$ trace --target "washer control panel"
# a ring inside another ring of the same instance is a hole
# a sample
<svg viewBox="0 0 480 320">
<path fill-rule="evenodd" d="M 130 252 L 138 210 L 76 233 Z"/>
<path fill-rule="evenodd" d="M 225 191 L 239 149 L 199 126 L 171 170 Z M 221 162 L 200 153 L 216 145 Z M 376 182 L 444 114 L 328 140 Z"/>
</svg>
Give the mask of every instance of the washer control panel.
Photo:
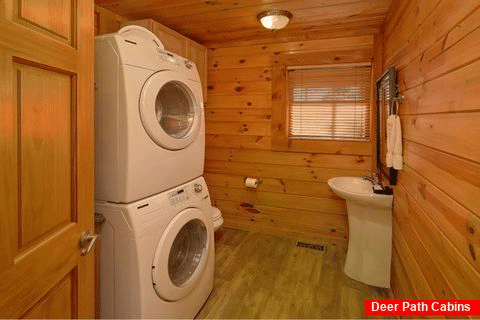
<svg viewBox="0 0 480 320">
<path fill-rule="evenodd" d="M 209 213 L 211 206 L 208 189 L 203 177 L 199 178 L 151 197 L 134 202 L 127 205 L 110 203 L 105 202 L 104 207 L 113 206 L 115 210 L 121 213 L 123 211 L 131 213 L 125 216 L 131 230 L 137 235 L 157 229 L 159 224 L 163 221 L 169 220 L 182 211 L 187 208 L 199 208 Z M 96 201 L 96 212 L 102 212 L 105 216 L 106 209 L 99 211 L 102 203 Z M 123 207 L 129 207 L 124 211 Z"/>
<path fill-rule="evenodd" d="M 168 196 L 169 201 L 170 205 L 175 205 L 189 201 L 190 197 L 190 195 L 187 188 L 185 187 L 183 188 L 177 189 L 169 193 Z"/>
<path fill-rule="evenodd" d="M 168 193 L 168 198 L 170 205 L 176 205 L 185 203 L 191 200 L 195 201 L 199 200 L 194 197 L 202 196 L 203 187 L 204 188 L 202 184 L 197 182 L 197 183 L 187 185 L 180 188 L 177 188 L 172 191 Z"/>
</svg>

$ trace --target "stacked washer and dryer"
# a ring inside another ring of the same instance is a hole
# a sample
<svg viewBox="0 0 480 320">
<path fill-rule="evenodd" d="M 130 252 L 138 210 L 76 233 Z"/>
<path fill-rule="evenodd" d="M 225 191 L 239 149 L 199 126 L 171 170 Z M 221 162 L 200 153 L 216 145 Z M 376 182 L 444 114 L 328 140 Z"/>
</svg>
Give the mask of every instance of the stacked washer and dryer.
<svg viewBox="0 0 480 320">
<path fill-rule="evenodd" d="M 205 302 L 213 287 L 214 249 L 212 207 L 203 175 L 205 144 L 205 125 L 201 84 L 195 63 L 165 50 L 159 39 L 147 29 L 136 26 L 127 26 L 116 33 L 95 37 L 95 213 L 106 218 L 101 231 L 100 254 L 100 318 L 193 318 Z"/>
</svg>

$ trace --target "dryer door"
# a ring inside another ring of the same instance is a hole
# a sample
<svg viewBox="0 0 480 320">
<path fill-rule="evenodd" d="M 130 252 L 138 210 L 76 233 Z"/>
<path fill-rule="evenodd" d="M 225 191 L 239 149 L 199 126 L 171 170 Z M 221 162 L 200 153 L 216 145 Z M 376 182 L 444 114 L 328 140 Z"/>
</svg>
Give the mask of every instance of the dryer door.
<svg viewBox="0 0 480 320">
<path fill-rule="evenodd" d="M 194 289 L 201 277 L 207 264 L 208 252 L 214 249 L 209 247 L 210 239 L 213 233 L 210 217 L 204 212 L 197 208 L 188 208 L 177 214 L 167 226 L 158 244 L 154 258 L 152 268 L 152 279 L 154 288 L 158 296 L 164 300 L 169 301 L 176 301 L 186 296 Z"/>
<path fill-rule="evenodd" d="M 203 122 L 203 103 L 201 87 L 200 83 L 189 79 L 181 74 L 177 72 L 167 70 L 157 72 L 150 77 L 143 86 L 140 98 L 140 114 L 143 125 L 148 134 L 153 141 L 164 148 L 172 150 L 177 150 L 185 148 L 195 140 Z"/>
</svg>

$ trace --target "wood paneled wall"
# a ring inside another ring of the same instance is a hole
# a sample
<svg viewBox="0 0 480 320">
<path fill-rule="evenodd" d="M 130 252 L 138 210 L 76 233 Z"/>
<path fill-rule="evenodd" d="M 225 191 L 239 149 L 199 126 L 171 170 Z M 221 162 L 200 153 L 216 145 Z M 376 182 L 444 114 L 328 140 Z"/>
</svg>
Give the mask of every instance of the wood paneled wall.
<svg viewBox="0 0 480 320">
<path fill-rule="evenodd" d="M 395 189 L 394 206 L 392 280 L 393 291 L 397 298 L 451 299 L 480 299 L 480 139 L 480 53 L 478 44 L 480 40 L 480 3 L 476 1 L 418 0 L 400 0 L 394 2 L 387 16 L 384 33 L 384 57 L 385 67 L 398 65 L 399 92 L 406 97 L 399 107 L 404 137 L 404 169 L 399 176 L 399 184 Z"/>
<path fill-rule="evenodd" d="M 333 150 L 319 150 L 312 153 L 271 151 L 271 96 L 274 91 L 272 87 L 272 61 L 279 53 L 328 52 L 341 52 L 351 50 L 367 50 L 373 53 L 374 36 L 355 37 L 232 47 L 210 48 L 208 63 L 208 103 L 206 107 L 206 155 L 205 176 L 213 203 L 223 211 L 226 226 L 326 241 L 345 242 L 348 236 L 348 230 L 345 201 L 335 196 L 326 183 L 329 178 L 337 176 L 356 176 L 369 174 L 372 167 L 371 150 L 359 155 L 340 144 Z M 257 189 L 248 189 L 243 185 L 246 177 L 262 178 L 263 182 Z"/>
<path fill-rule="evenodd" d="M 95 35 L 100 35 L 117 32 L 121 28 L 121 23 L 129 20 L 117 14 L 95 4 L 95 8 L 94 10 L 95 14 L 94 18 L 95 30 Z"/>
</svg>

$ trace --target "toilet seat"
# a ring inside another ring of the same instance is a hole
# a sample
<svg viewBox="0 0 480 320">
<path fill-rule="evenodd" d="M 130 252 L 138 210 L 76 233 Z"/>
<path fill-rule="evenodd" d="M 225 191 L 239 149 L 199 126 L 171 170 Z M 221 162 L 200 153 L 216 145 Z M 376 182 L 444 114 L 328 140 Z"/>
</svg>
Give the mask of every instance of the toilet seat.
<svg viewBox="0 0 480 320">
<path fill-rule="evenodd" d="M 218 230 L 223 224 L 224 221 L 220 210 L 216 207 L 212 207 L 212 211 L 213 229 L 214 231 Z"/>
</svg>

